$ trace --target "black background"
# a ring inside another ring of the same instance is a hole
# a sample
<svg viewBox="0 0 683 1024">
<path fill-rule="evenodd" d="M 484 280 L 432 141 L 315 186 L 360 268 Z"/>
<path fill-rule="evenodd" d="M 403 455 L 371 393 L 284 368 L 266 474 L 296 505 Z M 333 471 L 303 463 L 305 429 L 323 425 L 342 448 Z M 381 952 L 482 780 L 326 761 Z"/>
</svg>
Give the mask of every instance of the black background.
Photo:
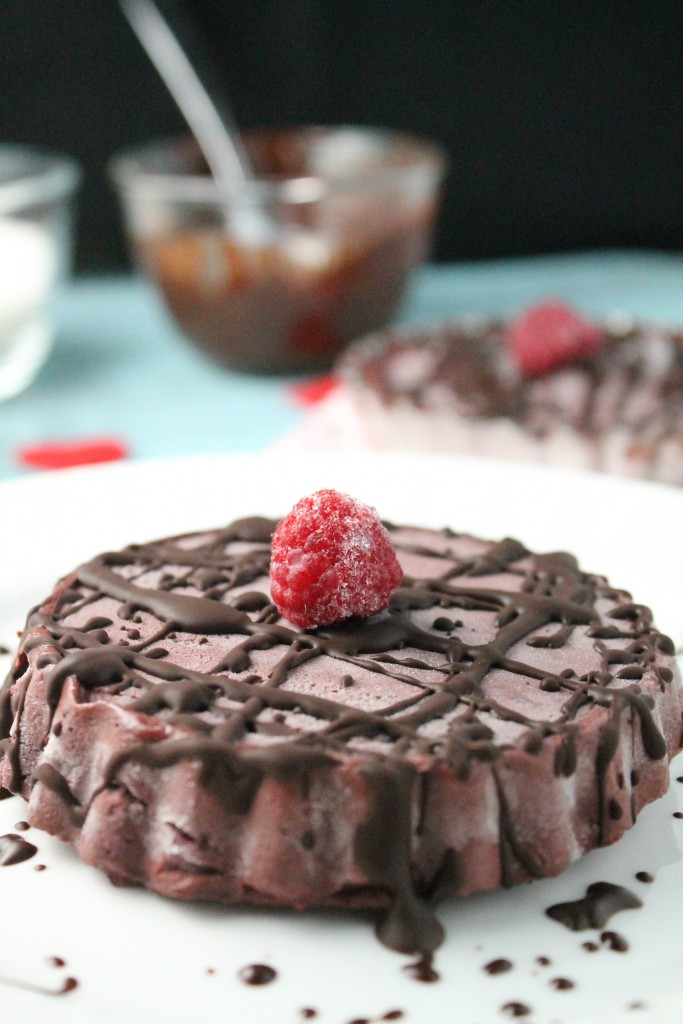
<svg viewBox="0 0 683 1024">
<path fill-rule="evenodd" d="M 446 145 L 451 163 L 437 249 L 439 259 L 466 259 L 585 248 L 624 246 L 683 248 L 683 4 L 669 0 L 632 4 L 628 0 L 472 2 L 283 0 L 186 0 L 186 5 L 205 35 L 242 125 L 305 122 L 382 124 L 429 134 Z M 106 161 L 117 149 L 145 138 L 184 131 L 184 123 L 113 0 L 2 0 L 0 7 L 0 140 L 41 144 L 68 151 L 81 161 L 85 174 L 79 205 L 78 264 L 81 269 L 104 270 L 125 266 L 125 249 L 116 201 L 106 178 Z"/>
</svg>

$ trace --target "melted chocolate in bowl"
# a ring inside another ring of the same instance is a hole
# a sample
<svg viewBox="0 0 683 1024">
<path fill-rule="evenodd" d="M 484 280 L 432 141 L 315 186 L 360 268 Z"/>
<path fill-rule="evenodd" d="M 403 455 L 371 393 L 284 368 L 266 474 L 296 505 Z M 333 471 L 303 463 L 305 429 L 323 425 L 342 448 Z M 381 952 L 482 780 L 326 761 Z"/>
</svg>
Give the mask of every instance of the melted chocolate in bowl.
<svg viewBox="0 0 683 1024">
<path fill-rule="evenodd" d="M 558 873 L 587 849 L 613 842 L 633 823 L 641 807 L 667 790 L 669 760 L 681 745 L 681 704 L 672 643 L 653 627 L 650 611 L 599 577 L 583 573 L 569 554 L 533 555 L 513 539 L 494 543 L 450 532 L 391 527 L 391 536 L 406 574 L 387 611 L 371 618 L 304 633 L 281 619 L 270 600 L 267 577 L 273 521 L 254 517 L 217 531 L 137 545 L 96 558 L 62 581 L 51 598 L 31 614 L 15 666 L 2 691 L 0 782 L 29 798 L 28 820 L 71 843 L 83 859 L 104 869 L 114 881 L 139 883 L 170 897 L 292 906 L 335 906 L 383 909 L 378 934 L 391 948 L 428 955 L 443 937 L 427 899 L 505 886 Z"/>
<path fill-rule="evenodd" d="M 291 373 L 329 368 L 339 350 L 352 339 L 389 323 L 401 302 L 411 271 L 426 258 L 431 240 L 444 159 L 434 146 L 408 136 L 376 130 L 307 128 L 292 131 L 272 129 L 249 133 L 246 140 L 258 179 L 231 191 L 223 201 L 215 193 L 210 201 L 183 201 L 183 178 L 201 184 L 201 168 L 191 147 L 169 149 L 164 162 L 148 156 L 139 176 L 143 193 L 136 199 L 136 176 L 118 175 L 136 253 L 158 287 L 183 333 L 209 358 L 232 369 L 266 373 Z M 168 193 L 154 194 L 154 171 L 162 173 Z M 240 231 L 240 225 L 254 226 L 255 210 L 261 229 Z"/>
<path fill-rule="evenodd" d="M 215 229 L 194 231 L 148 243 L 141 250 L 141 258 L 158 283 L 169 308 L 185 335 L 212 360 L 235 370 L 268 373 L 290 373 L 328 369 L 337 354 L 350 340 L 388 324 L 401 303 L 410 271 L 427 257 L 434 211 L 431 204 L 413 215 L 389 210 L 380 230 L 336 241 L 328 252 L 310 249 L 310 260 L 303 248 L 274 245 L 253 249 L 242 246 Z"/>
</svg>

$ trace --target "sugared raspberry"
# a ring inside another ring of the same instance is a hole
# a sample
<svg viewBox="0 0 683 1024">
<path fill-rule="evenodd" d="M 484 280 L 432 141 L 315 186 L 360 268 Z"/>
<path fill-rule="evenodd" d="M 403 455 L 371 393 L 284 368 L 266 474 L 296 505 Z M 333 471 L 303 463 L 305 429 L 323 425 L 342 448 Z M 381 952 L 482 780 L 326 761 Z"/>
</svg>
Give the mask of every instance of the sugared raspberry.
<svg viewBox="0 0 683 1024">
<path fill-rule="evenodd" d="M 402 580 L 402 572 L 388 534 L 374 509 L 334 490 L 319 491 L 300 500 L 278 526 L 273 537 L 270 573 L 272 598 L 281 614 L 292 623 L 303 628 L 327 625 L 354 616 L 367 617 L 385 608 L 393 591 Z"/>
<path fill-rule="evenodd" d="M 531 376 L 541 375 L 559 367 L 596 353 L 604 342 L 604 333 L 599 326 L 585 319 L 562 301 L 549 301 L 530 308 L 523 312 L 509 325 L 506 341 L 523 372 Z"/>
</svg>

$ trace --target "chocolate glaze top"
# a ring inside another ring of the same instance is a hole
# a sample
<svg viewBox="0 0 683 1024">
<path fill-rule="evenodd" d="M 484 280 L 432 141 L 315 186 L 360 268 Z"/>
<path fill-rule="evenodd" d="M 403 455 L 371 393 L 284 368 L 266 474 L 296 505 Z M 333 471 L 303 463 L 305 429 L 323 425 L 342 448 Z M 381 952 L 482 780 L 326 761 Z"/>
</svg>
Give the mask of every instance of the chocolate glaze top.
<svg viewBox="0 0 683 1024">
<path fill-rule="evenodd" d="M 370 883 L 390 895 L 390 908 L 379 927 L 380 939 L 393 948 L 427 954 L 441 942 L 442 929 L 417 892 L 410 863 L 412 801 L 418 774 L 441 762 L 464 780 L 476 761 L 493 762 L 515 747 L 534 755 L 547 741 L 553 745 L 556 776 L 571 776 L 576 766 L 576 732 L 585 716 L 599 715 L 602 725 L 596 768 L 599 789 L 614 754 L 624 714 L 638 724 L 647 756 L 661 760 L 668 749 L 652 713 L 654 693 L 673 685 L 673 644 L 653 627 L 650 611 L 599 577 L 583 573 L 568 554 L 531 555 L 517 540 L 494 543 L 451 532 L 388 527 L 406 576 L 384 613 L 315 631 L 302 631 L 283 621 L 269 598 L 268 573 L 273 520 L 250 517 L 219 530 L 139 545 L 98 556 L 62 582 L 51 599 L 30 615 L 18 659 L 0 694 L 0 734 L 12 791 L 25 790 L 20 761 L 21 714 L 29 677 L 27 654 L 47 672 L 48 731 L 67 679 L 77 680 L 81 701 L 110 701 L 158 722 L 149 739 L 126 746 L 106 765 L 104 786 L 113 783 L 124 764 L 136 762 L 158 769 L 191 758 L 210 770 L 217 765 L 241 782 L 220 795 L 235 810 L 247 809 L 264 773 L 291 777 L 353 761 L 369 781 L 375 804 L 369 818 L 357 831 L 355 855 Z M 75 821 L 86 815 L 55 766 L 43 760 L 32 775 L 67 804 Z M 525 870 L 534 877 L 543 871 L 507 837 L 505 858 L 523 857 Z M 510 872 L 503 863 L 504 885 Z"/>
</svg>

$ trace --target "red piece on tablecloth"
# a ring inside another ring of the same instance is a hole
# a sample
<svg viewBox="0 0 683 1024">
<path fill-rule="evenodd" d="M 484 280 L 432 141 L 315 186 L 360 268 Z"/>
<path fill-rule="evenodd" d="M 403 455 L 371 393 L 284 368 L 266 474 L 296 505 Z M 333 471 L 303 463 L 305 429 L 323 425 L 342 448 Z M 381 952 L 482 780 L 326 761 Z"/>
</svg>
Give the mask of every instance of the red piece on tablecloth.
<svg viewBox="0 0 683 1024">
<path fill-rule="evenodd" d="M 291 386 L 291 394 L 297 404 L 306 407 L 316 405 L 336 389 L 339 383 L 338 378 L 332 374 L 313 378 Z"/>
<path fill-rule="evenodd" d="M 16 461 L 24 466 L 39 469 L 52 470 L 121 460 L 128 455 L 127 446 L 120 440 L 113 438 L 89 438 L 62 442 L 49 442 L 26 445 L 18 449 L 15 454 Z"/>
</svg>

